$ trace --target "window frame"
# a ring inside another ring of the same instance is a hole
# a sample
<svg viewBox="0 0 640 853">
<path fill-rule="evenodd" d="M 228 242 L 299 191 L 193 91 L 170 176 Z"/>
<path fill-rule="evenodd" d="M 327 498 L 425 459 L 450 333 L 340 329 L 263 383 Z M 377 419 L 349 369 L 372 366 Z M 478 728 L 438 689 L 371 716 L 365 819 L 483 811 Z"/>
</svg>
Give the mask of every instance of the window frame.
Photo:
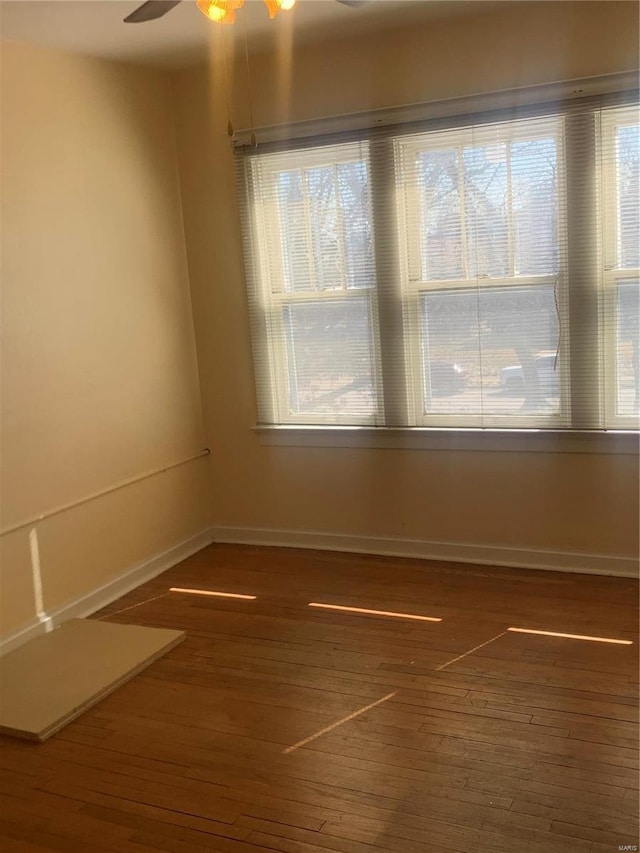
<svg viewBox="0 0 640 853">
<path fill-rule="evenodd" d="M 601 314 L 612 319 L 604 328 L 603 357 L 604 387 L 605 391 L 604 406 L 604 418 L 605 428 L 621 430 L 638 429 L 638 417 L 618 414 L 617 326 L 618 314 L 618 287 L 625 282 L 638 282 L 640 299 L 640 267 L 625 267 L 620 264 L 620 222 L 618 202 L 618 149 L 616 137 L 619 128 L 640 125 L 640 106 L 630 105 L 603 111 L 601 118 L 600 135 L 601 144 L 600 159 L 600 178 L 602 190 L 601 210 L 602 214 L 601 227 L 603 236 L 602 299 Z"/>
<path fill-rule="evenodd" d="M 561 423 L 535 423 L 529 414 L 525 423 L 517 416 L 511 425 L 502 415 L 494 421 L 485 416 L 481 427 L 454 423 L 450 415 L 441 416 L 445 423 L 416 418 L 416 402 L 421 392 L 412 363 L 416 356 L 408 352 L 404 335 L 397 336 L 405 321 L 403 304 L 398 308 L 398 272 L 403 266 L 402 238 L 390 233 L 389 223 L 399 221 L 395 186 L 389 176 L 394 174 L 395 139 L 427 130 L 449 128 L 454 135 L 465 124 L 476 123 L 470 130 L 477 134 L 480 124 L 508 123 L 525 117 L 546 121 L 551 114 L 561 121 L 571 121 L 577 103 L 578 123 L 587 113 L 601 119 L 604 107 L 627 104 L 638 111 L 637 81 L 629 75 L 617 75 L 623 84 L 619 89 L 609 88 L 616 83 L 602 78 L 534 88 L 522 98 L 519 92 L 495 93 L 472 99 L 459 99 L 461 103 L 470 104 L 466 114 L 454 111 L 453 103 L 417 106 L 408 110 L 409 115 L 419 109 L 433 112 L 433 118 L 419 118 L 413 127 L 399 123 L 380 132 L 371 129 L 373 120 L 347 117 L 320 121 L 318 125 L 327 136 L 313 136 L 314 122 L 291 128 L 291 135 L 284 129 L 267 129 L 266 138 L 272 138 L 258 154 L 279 152 L 289 158 L 286 170 L 294 168 L 291 158 L 297 154 L 307 160 L 315 149 L 321 162 L 326 160 L 325 151 L 337 139 L 350 140 L 359 146 L 368 145 L 370 174 L 369 187 L 377 285 L 370 301 L 370 317 L 376 392 L 378 396 L 378 415 L 370 418 L 286 415 L 286 373 L 280 361 L 272 357 L 264 358 L 265 348 L 272 349 L 274 340 L 283 340 L 283 336 L 265 334 L 266 324 L 271 323 L 263 292 L 265 255 L 258 246 L 265 236 L 260 230 L 257 199 L 251 188 L 251 166 L 247 167 L 256 151 L 244 151 L 250 158 L 240 157 L 239 181 L 250 206 L 240 212 L 253 226 L 253 234 L 244 233 L 245 255 L 250 301 L 249 311 L 252 328 L 258 400 L 258 428 L 292 436 L 298 426 L 303 436 L 327 430 L 327 436 L 354 435 L 353 430 L 403 436 L 410 432 L 423 437 L 428 433 L 442 437 L 449 433 L 474 445 L 478 434 L 521 435 L 527 440 L 534 434 L 565 435 L 592 436 L 599 447 L 604 434 L 623 436 L 626 450 L 612 452 L 628 452 L 630 438 L 638 433 L 638 423 L 636 417 L 610 419 L 609 399 L 601 399 L 595 389 L 592 398 L 576 406 L 585 390 L 585 379 L 573 377 L 569 393 L 565 394 Z M 590 283 L 597 305 L 595 310 L 593 299 L 581 317 L 571 316 L 571 338 L 565 328 L 562 333 L 566 367 L 587 349 L 586 342 L 593 333 L 600 336 L 606 294 L 616 293 L 615 287 L 610 287 L 602 261 L 606 251 L 601 242 L 603 210 L 600 206 L 589 233 L 598 245 L 594 250 L 600 261 Z M 564 234 L 568 245 L 569 265 L 574 276 L 576 246 L 572 250 L 571 227 L 571 177 L 558 171 L 558 195 L 561 200 L 561 181 L 566 181 L 567 208 L 559 204 L 558 235 Z M 597 157 L 593 160 L 601 182 L 573 200 L 574 212 L 591 193 L 600 194 L 607 181 Z M 547 101 L 534 99 L 534 91 L 548 89 L 570 100 Z M 561 134 L 555 138 L 559 149 L 569 158 L 577 146 Z M 403 401 L 389 385 L 388 375 L 404 378 Z M 589 348 L 597 351 L 601 363 L 603 352 L 611 363 L 611 341 Z M 570 279 L 561 290 L 571 309 L 573 304 L 572 283 Z M 436 286 L 474 284 L 475 278 L 461 282 L 432 282 Z M 525 278 L 503 280 L 500 285 L 523 286 Z M 618 270 L 618 278 L 636 279 L 636 271 Z M 323 295 L 330 300 L 345 291 L 326 290 Z M 369 288 L 353 288 L 355 297 L 371 292 Z M 490 104 L 489 112 L 481 114 L 481 102 Z M 384 247 L 378 243 L 378 233 L 385 233 Z M 600 138 L 591 140 L 595 151 L 599 147 Z M 606 388 L 615 388 L 607 375 Z M 288 444 L 297 442 L 288 440 L 273 442 Z M 238 149 L 242 135 L 242 131 L 235 143 Z M 403 284 L 409 276 L 402 270 Z M 498 282 L 491 278 L 488 283 L 491 287 Z M 399 110 L 386 111 L 398 116 Z M 386 172 L 381 171 L 381 164 L 386 164 Z M 600 379 L 592 385 L 603 384 Z"/>
<path fill-rule="evenodd" d="M 399 243 L 405 247 L 401 265 L 401 295 L 405 308 L 405 318 L 412 331 L 406 337 L 407 356 L 413 400 L 411 420 L 417 427 L 450 428 L 491 428 L 554 429 L 570 427 L 570 412 L 569 351 L 566 345 L 559 357 L 559 411 L 544 415 L 503 415 L 434 413 L 427 411 L 424 342 L 420 326 L 422 322 L 420 303 L 423 294 L 457 290 L 473 290 L 553 285 L 560 319 L 567 311 L 567 240 L 563 201 L 566 196 L 566 179 L 564 167 L 564 118 L 561 114 L 537 118 L 511 119 L 443 130 L 426 131 L 420 134 L 398 136 L 394 140 L 395 153 L 403 174 L 408 174 L 413 170 L 406 167 L 422 153 L 450 148 L 463 153 L 465 147 L 496 144 L 496 134 L 507 146 L 513 142 L 549 138 L 549 130 L 552 125 L 558 168 L 557 176 L 559 268 L 556 274 L 520 276 L 515 274 L 515 256 L 512 210 L 509 211 L 507 224 L 509 239 L 508 261 L 510 276 L 479 276 L 470 274 L 466 254 L 465 225 L 462 226 L 462 267 L 466 275 L 456 279 L 431 279 L 422 277 L 422 261 L 421 230 L 422 210 L 417 181 L 397 186 Z M 461 220 L 464 215 L 464 202 L 461 203 Z"/>
<path fill-rule="evenodd" d="M 254 197 L 253 214 L 259 249 L 259 260 L 254 295 L 265 329 L 262 344 L 268 351 L 271 370 L 271 390 L 269 407 L 275 418 L 274 423 L 306 426 L 321 423 L 331 426 L 343 425 L 375 426 L 385 423 L 380 358 L 378 304 L 375 277 L 370 287 L 348 287 L 346 270 L 342 270 L 343 286 L 338 288 L 317 289 L 315 272 L 310 259 L 310 289 L 306 291 L 286 291 L 281 248 L 280 212 L 276 192 L 269 192 L 266 201 L 263 195 Z M 347 302 L 353 300 L 366 300 L 368 304 L 371 351 L 372 386 L 376 408 L 372 415 L 342 415 L 338 413 L 319 416 L 309 412 L 293 412 L 290 391 L 291 364 L 289 358 L 285 315 L 287 307 L 294 305 Z M 303 174 L 307 170 L 324 166 L 336 166 L 349 163 L 364 162 L 370 171 L 367 141 L 359 141 L 345 150 L 344 146 L 330 146 L 286 152 L 286 169 L 281 166 L 282 153 L 257 159 L 250 164 L 250 181 L 275 181 L 278 173 L 298 170 Z M 343 148 L 341 155 L 336 156 L 335 147 Z M 309 232 L 306 239 L 311 243 L 312 238 Z M 310 222 L 307 218 L 306 229 L 310 229 Z M 311 216 L 305 209 L 305 217 Z M 303 204 L 306 196 L 303 190 Z"/>
</svg>

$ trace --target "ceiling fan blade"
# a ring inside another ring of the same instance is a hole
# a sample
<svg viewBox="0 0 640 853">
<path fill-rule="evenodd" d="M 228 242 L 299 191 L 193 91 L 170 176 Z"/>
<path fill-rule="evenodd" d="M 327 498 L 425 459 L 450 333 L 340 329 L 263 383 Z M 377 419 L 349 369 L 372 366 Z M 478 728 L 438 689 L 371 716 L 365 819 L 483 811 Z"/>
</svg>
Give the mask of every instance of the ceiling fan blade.
<svg viewBox="0 0 640 853">
<path fill-rule="evenodd" d="M 370 1 L 368 0 L 335 0 L 339 3 L 348 7 L 356 8 L 360 6 L 364 5 Z"/>
<path fill-rule="evenodd" d="M 177 5 L 182 0 L 148 0 L 123 19 L 127 23 L 139 23 L 154 20 L 162 17 Z"/>
</svg>

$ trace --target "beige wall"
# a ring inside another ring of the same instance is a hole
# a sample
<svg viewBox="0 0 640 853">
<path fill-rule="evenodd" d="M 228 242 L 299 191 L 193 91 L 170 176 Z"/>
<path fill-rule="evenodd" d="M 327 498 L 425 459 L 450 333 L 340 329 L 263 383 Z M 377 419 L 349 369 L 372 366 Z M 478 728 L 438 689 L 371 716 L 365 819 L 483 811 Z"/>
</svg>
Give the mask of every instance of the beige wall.
<svg viewBox="0 0 640 853">
<path fill-rule="evenodd" d="M 169 81 L 165 75 L 4 41 L 2 48 L 2 348 L 2 529 L 199 451 L 204 441 L 185 254 Z M 201 459 L 38 524 L 45 609 L 58 608 L 207 527 L 209 520 L 207 464 Z M 35 617 L 27 528 L 2 537 L 0 637 L 8 635 Z"/>
<path fill-rule="evenodd" d="M 326 532 L 630 556 L 638 550 L 638 468 L 634 456 L 556 453 L 460 452 L 266 447 L 252 430 L 256 414 L 231 147 L 225 133 L 227 121 L 220 35 L 212 43 L 212 67 L 180 73 L 174 82 L 185 226 L 207 436 L 213 450 L 214 522 L 226 526 Z M 290 66 L 287 51 L 252 57 L 253 108 L 257 126 L 633 69 L 638 66 L 638 8 L 636 3 L 513 3 L 483 16 L 436 21 L 421 30 L 387 32 L 379 38 L 308 45 L 294 51 Z M 245 74 L 236 72 L 231 111 L 236 128 L 249 125 Z"/>
<path fill-rule="evenodd" d="M 88 593 L 205 528 L 212 518 L 218 525 L 410 538 L 631 556 L 638 547 L 638 464 L 632 456 L 265 447 L 252 430 L 256 413 L 232 157 L 227 136 L 220 31 L 212 31 L 212 68 L 167 75 L 13 43 L 2 43 L 2 315 L 1 530 L 212 445 L 214 455 L 128 487 L 38 524 L 45 606 L 49 611 Z M 285 37 L 278 52 L 251 57 L 255 123 L 270 124 L 630 69 L 637 66 L 637 7 L 635 3 L 508 3 L 489 15 L 435 21 L 423 30 L 387 32 L 381 37 L 294 47 L 291 64 Z M 0 537 L 0 640 L 35 617 L 28 535 L 26 528 Z M 246 78 L 241 68 L 235 75 L 231 114 L 237 127 L 249 125 Z M 190 299 L 193 304 L 206 430 L 202 423 Z M 177 122 L 181 187 L 178 180 L 172 109 Z M 191 290 L 189 294 L 181 212 L 181 191 Z"/>
</svg>

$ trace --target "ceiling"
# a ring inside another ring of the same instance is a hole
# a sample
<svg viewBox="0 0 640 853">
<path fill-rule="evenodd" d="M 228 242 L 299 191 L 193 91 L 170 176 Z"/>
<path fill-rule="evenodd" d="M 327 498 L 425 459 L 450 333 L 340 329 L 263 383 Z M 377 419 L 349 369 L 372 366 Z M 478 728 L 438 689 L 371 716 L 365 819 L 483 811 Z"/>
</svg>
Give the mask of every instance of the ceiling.
<svg viewBox="0 0 640 853">
<path fill-rule="evenodd" d="M 171 68 L 185 67 L 206 60 L 210 41 L 218 25 L 210 23 L 197 9 L 193 0 L 184 0 L 162 19 L 141 24 L 123 24 L 123 18 L 139 5 L 143 0 L 0 0 L 0 32 L 3 38 L 27 42 L 111 59 Z M 233 38 L 243 37 L 245 26 L 251 49 L 263 49 L 276 45 L 278 36 L 291 30 L 297 43 L 339 35 L 350 36 L 369 33 L 392 26 L 410 26 L 428 22 L 437 18 L 465 15 L 498 5 L 499 0 L 371 0 L 356 8 L 347 7 L 331 0 L 299 0 L 294 10 L 270 21 L 263 0 L 246 0 L 245 7 L 239 11 L 235 24 L 227 29 Z"/>
</svg>

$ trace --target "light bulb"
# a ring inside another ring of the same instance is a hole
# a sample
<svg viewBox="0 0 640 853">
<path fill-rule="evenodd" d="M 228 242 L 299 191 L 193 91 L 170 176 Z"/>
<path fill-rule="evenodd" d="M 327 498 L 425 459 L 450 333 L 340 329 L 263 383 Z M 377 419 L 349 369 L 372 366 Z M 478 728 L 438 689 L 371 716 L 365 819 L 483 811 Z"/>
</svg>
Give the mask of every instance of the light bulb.
<svg viewBox="0 0 640 853">
<path fill-rule="evenodd" d="M 244 4 L 244 0 L 196 0 L 196 4 L 200 11 L 211 21 L 224 24 L 230 24 L 234 22 L 235 18 L 235 10 L 239 8 Z"/>
<path fill-rule="evenodd" d="M 267 7 L 270 19 L 273 19 L 278 12 L 291 10 L 295 4 L 296 0 L 264 0 L 265 4 Z"/>
</svg>

